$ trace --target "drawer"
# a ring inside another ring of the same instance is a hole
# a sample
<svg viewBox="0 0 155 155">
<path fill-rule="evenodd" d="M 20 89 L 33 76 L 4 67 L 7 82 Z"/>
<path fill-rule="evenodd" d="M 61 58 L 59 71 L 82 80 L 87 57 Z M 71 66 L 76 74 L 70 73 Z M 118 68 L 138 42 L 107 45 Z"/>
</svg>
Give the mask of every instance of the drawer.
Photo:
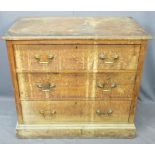
<svg viewBox="0 0 155 155">
<path fill-rule="evenodd" d="M 22 101 L 22 108 L 24 123 L 46 123 L 70 121 L 82 121 L 86 122 L 91 120 L 91 104 L 86 103 L 86 104 L 83 102 L 78 102 L 78 103 L 74 101 Z"/>
<path fill-rule="evenodd" d="M 19 73 L 18 76 L 19 85 L 20 93 L 21 100 L 62 100 L 67 99 L 65 100 L 80 99 L 86 100 L 89 99 L 100 99 L 112 97 L 120 98 L 124 97 L 128 98 L 132 97 L 132 93 L 135 79 L 135 73 L 109 73 L 87 74 L 62 74 L 58 73 L 52 74 L 54 73 L 43 74 L 39 73 L 27 74 Z"/>
<path fill-rule="evenodd" d="M 93 71 L 95 72 L 104 70 L 115 69 L 122 70 L 126 69 L 133 70 L 137 69 L 137 66 L 140 46 L 138 45 L 14 45 L 16 62 L 17 72 L 38 72 L 43 71 L 47 72 L 54 71 L 52 72 L 65 71 L 74 71 L 72 70 L 81 71 L 88 71 L 92 72 Z"/>
<path fill-rule="evenodd" d="M 128 122 L 129 113 L 130 105 L 130 101 L 105 101 L 107 102 L 99 101 L 70 101 L 22 101 L 22 107 L 23 117 L 24 123 L 29 124 L 33 124 L 61 122 L 105 122 L 109 123 L 114 122 Z"/>
<path fill-rule="evenodd" d="M 15 45 L 15 55 L 16 59 L 17 71 L 43 71 L 50 71 L 69 70 L 86 70 L 87 66 L 87 58 L 89 54 L 89 53 L 93 52 L 93 46 L 86 46 L 66 45 Z"/>
<path fill-rule="evenodd" d="M 94 79 L 93 77 L 92 83 L 96 83 L 95 88 L 95 97 L 98 98 L 103 98 L 110 97 L 120 98 L 125 97 L 130 98 L 132 97 L 133 87 L 134 87 L 135 73 L 98 73 Z"/>
<path fill-rule="evenodd" d="M 130 108 L 131 102 L 129 101 L 121 101 L 115 100 L 117 101 L 98 101 L 94 104 L 93 109 L 94 122 L 128 122 Z"/>
<path fill-rule="evenodd" d="M 98 70 L 111 69 L 117 69 L 122 70 L 127 69 L 132 70 L 137 69 L 138 60 L 140 48 L 140 45 L 105 45 L 101 46 L 97 46 L 98 56 L 96 60 L 95 60 L 97 64 L 96 65 L 98 69 Z"/>
</svg>

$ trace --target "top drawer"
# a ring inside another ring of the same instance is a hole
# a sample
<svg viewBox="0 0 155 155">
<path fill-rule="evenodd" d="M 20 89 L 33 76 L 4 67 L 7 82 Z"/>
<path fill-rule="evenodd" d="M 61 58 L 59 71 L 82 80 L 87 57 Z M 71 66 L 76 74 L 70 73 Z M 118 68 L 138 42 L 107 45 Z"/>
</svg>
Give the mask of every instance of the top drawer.
<svg viewBox="0 0 155 155">
<path fill-rule="evenodd" d="M 131 70 L 136 70 L 137 68 L 140 45 L 16 45 L 14 46 L 15 52 L 15 56 L 16 62 L 17 72 L 40 72 L 44 71 L 47 72 L 68 71 L 72 71 L 76 70 L 81 71 L 85 71 L 96 72 L 104 70 L 126 70 L 124 69 Z"/>
</svg>

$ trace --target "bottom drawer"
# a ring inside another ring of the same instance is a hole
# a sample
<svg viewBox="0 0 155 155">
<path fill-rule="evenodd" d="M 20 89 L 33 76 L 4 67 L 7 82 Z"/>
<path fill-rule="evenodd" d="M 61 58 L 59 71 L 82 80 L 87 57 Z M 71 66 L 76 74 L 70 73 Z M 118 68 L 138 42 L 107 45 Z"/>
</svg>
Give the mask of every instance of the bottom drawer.
<svg viewBox="0 0 155 155">
<path fill-rule="evenodd" d="M 23 119 L 25 124 L 37 124 L 61 122 L 101 122 L 105 123 L 118 122 L 128 122 L 129 113 L 131 101 L 76 101 L 26 101 L 22 101 L 22 107 Z"/>
</svg>

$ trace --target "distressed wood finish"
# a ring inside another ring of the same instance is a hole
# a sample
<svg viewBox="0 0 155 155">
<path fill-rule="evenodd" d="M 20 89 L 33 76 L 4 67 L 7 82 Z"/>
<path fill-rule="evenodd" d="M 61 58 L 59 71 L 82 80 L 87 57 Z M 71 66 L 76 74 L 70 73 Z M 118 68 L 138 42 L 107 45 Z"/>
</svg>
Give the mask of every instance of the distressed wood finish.
<svg viewBox="0 0 155 155">
<path fill-rule="evenodd" d="M 135 137 L 135 131 L 134 120 L 137 98 L 139 90 L 145 51 L 146 51 L 147 40 L 151 38 L 132 18 L 126 17 L 43 17 L 39 18 L 23 18 L 18 20 L 8 31 L 3 37 L 7 42 L 8 54 L 15 96 L 18 121 L 16 131 L 19 138 L 37 138 L 60 137 L 119 137 L 131 138 Z"/>
<path fill-rule="evenodd" d="M 23 120 L 25 124 L 46 124 L 60 122 L 102 122 L 102 123 L 106 122 L 110 123 L 123 122 L 127 123 L 128 121 L 130 107 L 131 101 L 110 101 L 106 100 L 108 101 L 96 101 L 98 102 L 92 101 L 22 101 L 22 104 Z M 102 113 L 106 113 L 104 114 L 97 114 L 96 111 L 97 109 L 101 110 Z M 112 110 L 112 114 L 106 114 L 107 113 L 110 108 Z"/>
<path fill-rule="evenodd" d="M 14 96 L 15 96 L 16 108 L 18 122 L 21 124 L 23 123 L 22 112 L 20 100 L 20 96 L 19 91 L 18 82 L 15 63 L 14 57 L 14 53 L 12 41 L 7 41 L 7 46 L 8 56 L 10 68 L 11 76 L 13 84 Z"/>
<path fill-rule="evenodd" d="M 85 102 L 67 101 L 22 101 L 23 115 L 23 120 L 25 124 L 47 124 L 55 122 L 90 122 L 91 120 L 91 111 L 92 107 L 90 103 Z"/>
<path fill-rule="evenodd" d="M 74 100 L 85 99 L 92 99 L 99 98 L 101 99 L 114 97 L 117 98 L 131 98 L 135 80 L 135 73 L 112 73 L 84 74 L 78 74 L 74 73 L 70 74 L 57 74 L 59 73 L 51 74 L 52 73 L 46 74 L 20 74 L 22 73 L 18 74 L 18 75 L 20 94 L 21 100 L 69 100 L 76 99 Z M 56 86 L 48 91 L 44 91 L 40 88 L 38 88 L 39 83 L 40 84 L 53 84 Z M 103 89 L 97 86 L 100 85 L 105 85 Z M 112 88 L 111 87 L 112 84 L 116 84 L 116 87 Z M 108 90 L 109 91 L 104 91 L 104 90 Z"/>
<path fill-rule="evenodd" d="M 140 46 L 138 45 L 110 45 L 112 46 L 106 45 L 53 45 L 15 45 L 14 48 L 15 48 L 15 52 L 17 68 L 17 72 L 39 72 L 44 71 L 48 72 L 51 71 L 72 70 L 79 70 L 77 71 L 84 70 L 89 72 L 93 72 L 101 70 L 117 69 L 122 70 L 126 69 L 131 70 L 135 70 L 137 69 L 137 65 L 139 53 Z M 40 61 L 48 62 L 48 64 L 41 64 L 35 59 L 35 55 L 40 57 Z M 48 56 L 53 55 L 54 57 L 51 61 L 50 59 L 49 61 Z M 113 59 L 116 55 L 118 56 L 118 60 L 114 61 Z M 100 59 L 99 57 L 101 56 L 104 55 L 106 59 Z M 108 61 L 113 62 L 115 63 L 108 63 L 108 64 L 105 62 L 110 62 Z"/>
<path fill-rule="evenodd" d="M 118 39 L 120 40 L 116 39 L 111 39 L 113 40 L 105 39 L 97 39 L 93 38 L 95 39 L 52 39 L 48 40 L 44 39 L 36 40 L 31 39 L 29 40 L 11 40 L 14 45 L 37 45 L 35 44 L 42 45 L 104 45 L 102 44 L 107 45 L 138 45 L 142 44 L 143 40 L 139 39 L 141 40 L 134 40 L 122 39 L 124 40 Z M 3 38 L 5 38 L 4 36 Z M 151 37 L 150 38 L 151 40 Z"/>
<path fill-rule="evenodd" d="M 134 91 L 133 89 L 133 94 L 132 98 L 133 98 L 130 110 L 130 113 L 129 122 L 132 123 L 134 122 L 135 113 L 136 109 L 137 100 L 140 87 L 141 78 L 142 74 L 142 70 L 144 61 L 145 54 L 147 46 L 147 42 L 145 41 L 143 41 L 143 43 L 141 45 L 139 60 L 137 71 L 136 79 L 135 84 Z"/>
<path fill-rule="evenodd" d="M 114 138 L 134 138 L 136 133 L 135 129 L 136 129 L 134 124 L 128 124 L 130 123 L 124 124 L 106 124 L 108 123 L 102 124 L 94 124 L 82 123 L 76 124 L 78 123 L 72 123 L 58 124 L 52 123 L 54 124 L 40 125 L 27 125 L 17 124 L 16 133 L 19 138 L 50 138 L 48 137 L 55 138 L 59 137 L 61 138 L 65 138 L 63 137 L 69 138 L 67 137 L 77 138 L 81 137 L 88 138 L 98 137 L 99 138 L 103 137 Z"/>
<path fill-rule="evenodd" d="M 37 17 L 33 18 L 24 18 L 20 19 L 14 24 L 13 25 L 4 36 L 4 39 L 13 40 L 27 40 L 31 39 L 35 40 L 42 39 L 96 39 L 112 39 L 110 40 L 119 39 L 149 39 L 150 37 L 138 24 L 133 18 L 125 17 L 72 17 Z"/>
</svg>

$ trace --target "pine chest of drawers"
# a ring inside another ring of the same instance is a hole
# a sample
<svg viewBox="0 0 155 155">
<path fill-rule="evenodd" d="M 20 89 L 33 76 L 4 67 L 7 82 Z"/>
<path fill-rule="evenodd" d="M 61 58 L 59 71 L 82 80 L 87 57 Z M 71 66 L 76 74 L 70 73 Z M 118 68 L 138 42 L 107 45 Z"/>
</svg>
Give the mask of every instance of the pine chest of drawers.
<svg viewBox="0 0 155 155">
<path fill-rule="evenodd" d="M 102 137 L 106 136 L 111 137 L 128 137 L 130 138 L 135 136 L 135 129 L 134 120 L 137 97 L 139 89 L 145 51 L 147 42 L 150 37 L 132 18 L 126 17 L 40 17 L 36 18 L 23 18 L 17 21 L 8 31 L 4 36 L 7 44 L 8 53 L 14 90 L 18 120 L 16 131 L 18 136 L 27 138 L 36 137 Z"/>
</svg>

